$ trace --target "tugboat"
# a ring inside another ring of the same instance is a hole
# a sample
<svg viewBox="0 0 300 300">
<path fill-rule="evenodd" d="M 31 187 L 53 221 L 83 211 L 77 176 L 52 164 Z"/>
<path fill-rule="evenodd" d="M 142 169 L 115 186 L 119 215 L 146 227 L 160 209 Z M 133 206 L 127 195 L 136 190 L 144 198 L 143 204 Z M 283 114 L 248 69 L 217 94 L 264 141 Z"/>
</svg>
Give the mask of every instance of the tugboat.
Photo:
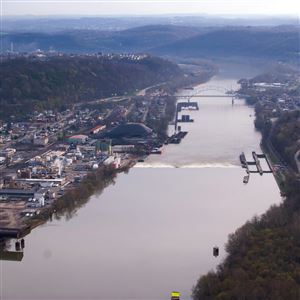
<svg viewBox="0 0 300 300">
<path fill-rule="evenodd" d="M 245 177 L 244 175 L 243 182 L 243 183 L 247 184 L 249 181 L 249 177 L 251 176 L 247 175 Z"/>
<path fill-rule="evenodd" d="M 247 164 L 246 159 L 244 152 L 243 151 L 240 155 L 240 160 L 242 167 L 246 167 Z"/>
<path fill-rule="evenodd" d="M 218 257 L 219 255 L 219 247 L 215 246 L 214 248 L 213 246 L 213 255 L 214 257 Z"/>
</svg>

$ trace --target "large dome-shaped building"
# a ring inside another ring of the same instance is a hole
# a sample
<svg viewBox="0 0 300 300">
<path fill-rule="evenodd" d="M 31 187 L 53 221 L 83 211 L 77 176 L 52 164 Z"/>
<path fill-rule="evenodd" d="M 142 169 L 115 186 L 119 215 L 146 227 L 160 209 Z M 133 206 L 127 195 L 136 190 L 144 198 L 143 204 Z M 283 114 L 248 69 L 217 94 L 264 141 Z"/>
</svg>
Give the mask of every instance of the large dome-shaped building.
<svg viewBox="0 0 300 300">
<path fill-rule="evenodd" d="M 108 136 L 111 138 L 144 138 L 148 137 L 152 134 L 153 130 L 141 123 L 127 123 L 125 124 L 121 124 L 114 128 L 109 132 L 108 131 Z"/>
</svg>

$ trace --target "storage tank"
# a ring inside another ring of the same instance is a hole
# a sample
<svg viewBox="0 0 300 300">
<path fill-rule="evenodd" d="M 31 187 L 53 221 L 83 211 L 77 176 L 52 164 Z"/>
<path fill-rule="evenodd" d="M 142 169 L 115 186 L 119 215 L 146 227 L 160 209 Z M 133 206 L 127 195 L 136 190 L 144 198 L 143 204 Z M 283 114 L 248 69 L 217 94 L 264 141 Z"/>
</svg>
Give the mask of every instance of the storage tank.
<svg viewBox="0 0 300 300">
<path fill-rule="evenodd" d="M 99 165 L 98 167 L 98 164 L 94 163 L 92 166 L 93 171 L 94 170 L 98 169 Z"/>
<path fill-rule="evenodd" d="M 65 164 L 68 166 L 72 164 L 73 163 L 73 159 L 71 158 L 66 158 L 65 160 Z"/>
<path fill-rule="evenodd" d="M 42 197 L 39 199 L 39 203 L 42 208 L 45 204 L 45 200 L 44 197 Z"/>
</svg>

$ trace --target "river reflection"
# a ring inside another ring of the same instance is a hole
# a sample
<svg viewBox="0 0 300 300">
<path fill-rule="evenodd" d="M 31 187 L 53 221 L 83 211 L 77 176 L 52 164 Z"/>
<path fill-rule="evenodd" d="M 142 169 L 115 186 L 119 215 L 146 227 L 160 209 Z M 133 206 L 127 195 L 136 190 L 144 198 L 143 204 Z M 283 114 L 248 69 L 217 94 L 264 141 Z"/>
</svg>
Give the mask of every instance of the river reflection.
<svg viewBox="0 0 300 300">
<path fill-rule="evenodd" d="M 69 220 L 55 220 L 36 229 L 26 238 L 26 251 L 22 263 L 10 262 L 2 262 L 2 299 L 169 299 L 169 292 L 173 290 L 181 290 L 184 299 L 189 299 L 192 287 L 200 275 L 215 267 L 225 257 L 224 246 L 228 235 L 253 216 L 264 212 L 270 205 L 281 201 L 278 188 L 272 175 L 267 173 L 262 176 L 251 174 L 249 183 L 245 185 L 242 181 L 245 171 L 240 168 L 238 157 L 242 150 L 250 154 L 253 149 L 259 151 L 260 134 L 253 127 L 253 109 L 246 106 L 243 101 L 237 101 L 233 107 L 230 98 L 201 98 L 199 102 L 200 110 L 191 113 L 195 123 L 181 125 L 190 132 L 180 145 L 168 145 L 161 156 L 154 155 L 125 174 L 119 174 L 115 185 L 108 186 L 102 194 L 92 196 L 89 202 L 77 212 L 77 216 Z M 234 86 L 239 78 L 219 76 L 210 81 L 210 85 Z M 220 256 L 216 259 L 212 254 L 212 248 L 216 245 L 220 246 Z"/>
</svg>

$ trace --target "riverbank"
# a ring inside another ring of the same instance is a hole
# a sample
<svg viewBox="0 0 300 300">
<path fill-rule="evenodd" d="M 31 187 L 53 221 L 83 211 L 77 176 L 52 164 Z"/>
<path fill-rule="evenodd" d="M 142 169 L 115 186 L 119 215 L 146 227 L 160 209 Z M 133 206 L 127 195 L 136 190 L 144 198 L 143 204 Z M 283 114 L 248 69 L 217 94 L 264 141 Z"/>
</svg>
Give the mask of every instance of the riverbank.
<svg viewBox="0 0 300 300">
<path fill-rule="evenodd" d="M 226 250 L 228 254 L 224 261 L 213 271 L 201 276 L 193 289 L 193 300 L 199 300 L 204 298 L 208 300 L 241 298 L 258 299 L 285 299 L 298 300 L 300 296 L 300 265 L 299 261 L 300 241 L 300 228 L 299 224 L 300 216 L 300 187 L 299 182 L 293 170 L 289 171 L 286 164 L 278 154 L 271 141 L 275 125 L 269 120 L 271 112 L 256 109 L 256 117 L 255 121 L 256 127 L 262 134 L 261 148 L 273 163 L 275 171 L 274 176 L 284 198 L 282 203 L 276 206 L 271 206 L 264 214 L 254 217 L 244 225 L 231 234 L 227 243 Z M 248 104 L 256 103 L 258 99 L 248 98 Z M 281 123 L 282 128 L 287 125 Z M 283 168 L 279 168 L 281 163 Z"/>
<path fill-rule="evenodd" d="M 283 203 L 278 206 L 273 206 L 265 213 L 259 217 L 255 216 L 249 221 L 230 235 L 226 248 L 228 255 L 222 264 L 218 266 L 217 271 L 209 273 L 201 277 L 193 289 L 193 299 L 198 300 L 203 299 L 204 294 L 207 300 L 222 299 L 231 299 L 241 297 L 249 297 L 249 299 L 285 299 L 298 300 L 300 295 L 300 282 L 299 278 L 300 266 L 299 262 L 300 240 L 300 228 L 299 224 L 300 216 L 300 191 L 299 182 L 294 178 L 287 178 L 285 181 L 285 189 L 286 197 Z M 241 280 L 243 283 L 241 287 Z"/>
<path fill-rule="evenodd" d="M 298 125 L 299 111 L 300 104 L 298 100 L 299 80 L 299 72 L 296 72 L 293 66 L 289 65 L 281 65 L 279 64 L 272 67 L 272 69 L 264 73 L 258 75 L 248 80 L 244 79 L 240 79 L 241 87 L 239 92 L 241 96 L 246 95 L 245 97 L 248 104 L 253 106 L 255 110 L 255 128 L 260 131 L 262 135 L 261 145 L 274 165 L 274 176 L 283 195 L 285 192 L 285 177 L 296 176 L 298 172 L 297 163 L 295 157 L 296 153 L 299 149 L 298 145 L 299 135 Z"/>
<path fill-rule="evenodd" d="M 50 205 L 44 207 L 33 217 L 25 219 L 19 227 L 15 229 L 15 235 L 5 237 L 5 236 L 0 239 L 0 250 L 5 250 L 6 246 L 6 241 L 11 238 L 15 238 L 19 239 L 23 238 L 27 235 L 34 229 L 50 221 L 61 219 L 63 217 L 67 220 L 76 215 L 77 211 L 87 203 L 89 198 L 90 197 L 95 194 L 100 195 L 106 187 L 113 183 L 118 174 L 123 173 L 127 173 L 131 167 L 133 167 L 137 160 L 137 158 L 133 158 L 127 160 L 120 168 L 116 169 L 110 165 L 106 166 L 104 165 L 96 170 L 89 172 L 85 178 L 76 186 L 74 186 L 70 189 L 62 196 L 58 198 Z"/>
<path fill-rule="evenodd" d="M 76 213 L 77 209 L 84 205 L 87 201 L 90 196 L 95 193 L 101 193 L 106 186 L 111 183 L 116 176 L 118 172 L 125 171 L 125 169 L 118 170 L 113 168 L 109 166 L 102 166 L 96 170 L 89 173 L 78 186 L 72 188 L 67 191 L 66 194 L 56 199 L 50 207 L 46 207 L 41 210 L 39 214 L 25 221 L 26 225 L 29 225 L 32 229 L 46 222 L 54 217 L 58 219 L 64 216 L 68 219 L 74 214 Z"/>
</svg>

